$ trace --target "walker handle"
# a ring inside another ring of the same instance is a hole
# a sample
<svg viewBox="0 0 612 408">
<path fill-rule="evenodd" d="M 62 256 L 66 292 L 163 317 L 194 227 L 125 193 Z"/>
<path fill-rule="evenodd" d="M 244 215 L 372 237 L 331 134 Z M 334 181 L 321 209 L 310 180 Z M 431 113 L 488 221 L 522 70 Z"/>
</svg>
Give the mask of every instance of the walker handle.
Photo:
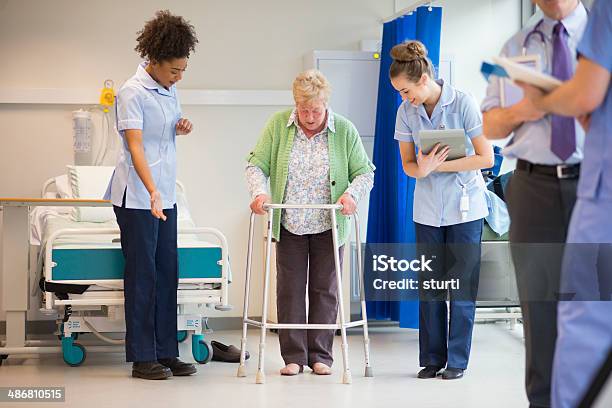
<svg viewBox="0 0 612 408">
<path fill-rule="evenodd" d="M 274 209 L 312 209 L 341 210 L 344 206 L 340 204 L 264 204 L 263 207 L 265 210 Z"/>
</svg>

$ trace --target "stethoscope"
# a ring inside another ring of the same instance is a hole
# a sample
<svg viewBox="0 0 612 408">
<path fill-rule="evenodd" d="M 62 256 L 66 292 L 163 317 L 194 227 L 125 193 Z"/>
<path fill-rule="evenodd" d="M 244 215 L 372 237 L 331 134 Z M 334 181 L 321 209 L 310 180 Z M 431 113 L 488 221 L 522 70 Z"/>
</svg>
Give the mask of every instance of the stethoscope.
<svg viewBox="0 0 612 408">
<path fill-rule="evenodd" d="M 546 35 L 542 32 L 540 28 L 544 21 L 544 19 L 540 19 L 538 23 L 534 27 L 527 35 L 524 40 L 522 46 L 522 56 L 526 56 L 527 51 L 527 47 L 532 36 L 536 36 L 539 37 L 539 41 L 544 49 L 546 61 L 544 61 L 547 67 L 551 67 L 551 61 L 550 50 L 546 46 Z M 589 10 L 585 8 L 587 15 L 589 14 Z"/>
<path fill-rule="evenodd" d="M 524 40 L 522 46 L 522 56 L 527 56 L 527 48 L 530 41 L 533 36 L 539 37 L 539 41 L 544 49 L 545 59 L 544 63 L 548 66 L 550 66 L 550 50 L 546 46 L 546 37 L 544 33 L 540 29 L 540 28 L 544 21 L 542 18 L 527 35 Z"/>
</svg>

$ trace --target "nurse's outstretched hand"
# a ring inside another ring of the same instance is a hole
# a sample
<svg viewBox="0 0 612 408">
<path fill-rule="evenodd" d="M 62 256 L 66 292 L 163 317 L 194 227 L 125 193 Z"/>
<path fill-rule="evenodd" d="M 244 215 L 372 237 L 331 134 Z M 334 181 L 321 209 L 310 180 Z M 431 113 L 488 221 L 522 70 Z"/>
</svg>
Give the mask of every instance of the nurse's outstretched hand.
<svg viewBox="0 0 612 408">
<path fill-rule="evenodd" d="M 441 147 L 440 144 L 436 144 L 429 154 L 423 155 L 422 151 L 419 149 L 417 157 L 417 164 L 419 169 L 420 177 L 425 177 L 438 168 L 448 157 L 448 155 L 451 147 L 447 146 Z"/>
<path fill-rule="evenodd" d="M 193 125 L 188 119 L 182 118 L 177 122 L 176 129 L 176 134 L 179 135 L 186 135 L 190 133 L 192 131 Z"/>
<path fill-rule="evenodd" d="M 156 190 L 151 193 L 150 203 L 151 201 L 151 212 L 154 217 L 161 220 L 166 221 L 167 218 L 163 212 L 163 202 L 160 192 Z"/>
<path fill-rule="evenodd" d="M 352 196 L 348 193 L 343 193 L 337 202 L 337 204 L 339 204 L 343 206 L 341 213 L 346 216 L 351 215 L 355 212 L 357 205 Z"/>
<path fill-rule="evenodd" d="M 272 202 L 271 201 L 270 196 L 266 194 L 260 194 L 255 197 L 255 198 L 250 205 L 251 210 L 255 213 L 259 215 L 263 215 L 266 214 L 266 210 L 263 209 L 264 204 Z"/>
</svg>

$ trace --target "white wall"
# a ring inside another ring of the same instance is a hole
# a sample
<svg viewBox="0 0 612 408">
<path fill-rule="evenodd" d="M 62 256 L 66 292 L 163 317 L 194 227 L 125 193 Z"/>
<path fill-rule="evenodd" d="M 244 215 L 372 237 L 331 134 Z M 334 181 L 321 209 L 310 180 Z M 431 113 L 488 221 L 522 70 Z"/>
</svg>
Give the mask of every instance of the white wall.
<svg viewBox="0 0 612 408">
<path fill-rule="evenodd" d="M 521 15 L 520 10 L 520 0 L 437 0 L 432 5 L 443 7 L 441 43 L 441 56 L 451 56 L 455 64 L 455 86 L 463 90 L 471 92 L 478 101 L 483 100 L 486 90 L 486 83 L 480 72 L 480 66 L 483 60 L 490 61 L 492 56 L 497 55 L 505 41 L 520 28 Z M 397 7 L 402 8 L 412 3 L 412 0 L 397 0 Z"/>
<path fill-rule="evenodd" d="M 244 0 L 223 1 L 209 0 L 192 1 L 108 0 L 103 2 L 68 0 L 42 1 L 0 0 L 0 52 L 4 56 L 0 69 L 0 88 L 100 88 L 106 78 L 114 79 L 116 87 L 132 75 L 140 60 L 134 51 L 136 33 L 157 9 L 169 8 L 174 13 L 186 16 L 195 26 L 200 41 L 179 89 L 258 89 L 289 90 L 294 75 L 301 70 L 303 55 L 314 49 L 357 50 L 360 39 L 381 37 L 379 20 L 392 12 L 392 1 L 344 0 L 312 0 L 307 2 L 268 0 L 255 2 Z M 237 307 L 229 316 L 241 316 L 248 219 L 248 197 L 243 176 L 244 158 L 255 142 L 266 119 L 282 107 L 232 107 L 184 106 L 184 113 L 196 124 L 193 134 L 178 139 L 179 166 L 177 175 L 186 185 L 193 215 L 199 225 L 219 227 L 228 237 L 235 282 L 231 286 L 230 299 Z M 65 165 L 72 162 L 71 112 L 77 106 L 48 106 L 0 105 L 0 196 L 37 196 L 44 181 L 49 177 L 62 173 Z M 257 248 L 255 267 L 261 266 L 261 248 Z M 260 314 L 257 301 L 253 303 L 253 314 Z M 254 293 L 261 293 L 256 283 Z"/>
<path fill-rule="evenodd" d="M 480 67 L 483 60 L 491 61 L 491 56 L 498 55 L 503 45 L 508 38 L 520 29 L 521 18 L 519 4 L 520 0 L 447 0 L 436 2 L 444 7 L 441 43 L 441 53 L 454 56 L 456 71 L 456 79 L 455 84 L 458 88 L 471 92 L 479 102 L 484 98 L 486 90 L 486 82 L 480 72 Z"/>
<path fill-rule="evenodd" d="M 156 9 L 167 8 L 190 19 L 198 32 L 200 43 L 179 89 L 289 89 L 294 75 L 301 70 L 303 55 L 314 49 L 337 50 L 356 50 L 360 39 L 380 38 L 381 31 L 380 19 L 394 13 L 394 0 L 310 0 L 306 2 L 280 0 L 250 1 L 183 0 L 179 1 L 145 0 L 126 1 L 28 0 L 0 0 L 0 88 L 100 88 L 106 78 L 114 79 L 116 87 L 133 74 L 139 59 L 134 50 L 136 33 Z M 240 316 L 248 223 L 247 196 L 242 173 L 244 157 L 257 138 L 266 118 L 281 107 L 234 107 L 186 106 L 183 111 L 195 124 L 194 134 L 178 139 L 179 177 L 186 185 L 193 215 L 198 224 L 219 227 L 228 237 L 235 281 L 230 290 L 231 301 L 238 307 L 227 316 Z M 71 112 L 77 106 L 19 105 L 0 104 L 0 196 L 37 196 L 43 182 L 49 177 L 62 173 L 65 165 L 72 162 Z M 478 71 L 480 61 L 497 53 L 505 37 L 518 28 L 519 0 L 449 0 L 437 2 L 445 7 L 441 52 L 455 55 L 457 85 L 481 98 L 485 85 Z M 256 250 L 255 265 L 261 265 L 261 247 Z M 251 314 L 261 313 L 255 304 Z"/>
<path fill-rule="evenodd" d="M 70 0 L 0 0 L 0 48 L 9 58 L 3 58 L 2 71 L 8 73 L 0 78 L 0 87 L 62 87 L 101 86 L 103 79 L 109 77 L 120 83 L 134 71 L 139 59 L 134 50 L 136 33 L 156 10 L 166 8 L 189 19 L 195 26 L 200 42 L 195 54 L 190 58 L 189 70 L 180 86 L 184 88 L 237 89 L 287 89 L 296 72 L 301 69 L 303 54 L 312 49 L 356 49 L 361 38 L 379 38 L 380 27 L 377 21 L 392 10 L 392 1 L 310 0 L 305 2 L 276 0 L 249 1 L 187 0 L 84 1 Z"/>
</svg>

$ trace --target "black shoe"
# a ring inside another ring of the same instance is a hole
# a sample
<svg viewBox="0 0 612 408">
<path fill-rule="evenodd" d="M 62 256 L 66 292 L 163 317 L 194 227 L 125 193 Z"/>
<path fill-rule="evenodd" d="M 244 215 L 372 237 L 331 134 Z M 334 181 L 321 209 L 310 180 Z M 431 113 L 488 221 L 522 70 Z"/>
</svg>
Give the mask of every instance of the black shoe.
<svg viewBox="0 0 612 408">
<path fill-rule="evenodd" d="M 193 374 L 197 372 L 197 370 L 193 364 L 183 362 L 175 357 L 176 358 L 162 359 L 158 360 L 159 363 L 164 366 L 171 370 L 173 376 L 187 376 Z"/>
<path fill-rule="evenodd" d="M 218 361 L 234 363 L 240 363 L 240 349 L 232 345 L 229 346 L 213 340 L 211 341 L 211 345 L 213 349 L 212 361 Z M 248 360 L 250 356 L 248 351 L 245 351 L 245 360 Z"/>
<path fill-rule="evenodd" d="M 464 374 L 464 370 L 462 369 L 456 368 L 452 368 L 448 367 L 450 368 L 446 368 L 442 374 L 442 378 L 446 380 L 449 380 L 458 379 L 462 378 Z"/>
<path fill-rule="evenodd" d="M 425 368 L 418 372 L 417 377 L 421 379 L 428 379 L 435 378 L 440 370 L 441 370 L 441 367 L 433 366 L 426 366 Z"/>
<path fill-rule="evenodd" d="M 150 362 L 134 362 L 132 370 L 132 377 L 140 378 L 150 380 L 164 380 L 172 376 L 171 370 L 155 361 Z"/>
</svg>

